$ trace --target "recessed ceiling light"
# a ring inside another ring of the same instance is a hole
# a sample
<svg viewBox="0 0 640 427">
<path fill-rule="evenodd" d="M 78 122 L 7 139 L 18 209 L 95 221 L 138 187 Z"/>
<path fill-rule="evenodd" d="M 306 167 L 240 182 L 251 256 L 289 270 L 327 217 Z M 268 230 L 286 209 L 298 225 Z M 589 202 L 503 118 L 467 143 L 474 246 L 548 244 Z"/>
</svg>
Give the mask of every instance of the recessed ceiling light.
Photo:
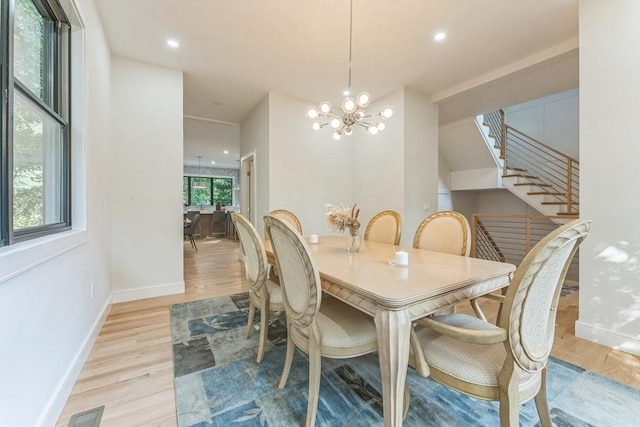
<svg viewBox="0 0 640 427">
<path fill-rule="evenodd" d="M 211 164 L 215 164 L 216 162 L 215 161 L 211 161 Z"/>
<path fill-rule="evenodd" d="M 446 37 L 447 36 L 445 32 L 437 32 L 434 36 L 434 40 L 440 42 L 438 41 L 443 41 Z"/>
<path fill-rule="evenodd" d="M 229 154 L 229 151 L 227 150 L 222 151 L 225 153 L 223 154 Z"/>
<path fill-rule="evenodd" d="M 179 42 L 177 40 L 173 39 L 168 39 L 167 41 L 167 45 L 172 48 L 178 48 L 179 46 Z"/>
</svg>

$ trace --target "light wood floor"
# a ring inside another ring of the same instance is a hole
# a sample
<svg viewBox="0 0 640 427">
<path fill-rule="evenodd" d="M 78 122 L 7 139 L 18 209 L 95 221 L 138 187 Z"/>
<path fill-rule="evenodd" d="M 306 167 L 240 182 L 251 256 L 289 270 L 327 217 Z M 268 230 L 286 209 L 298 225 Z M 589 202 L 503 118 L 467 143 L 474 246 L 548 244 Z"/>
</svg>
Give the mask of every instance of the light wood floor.
<svg viewBox="0 0 640 427">
<path fill-rule="evenodd" d="M 187 241 L 184 248 L 185 294 L 181 295 L 155 298 L 113 305 L 84 367 L 76 383 L 56 426 L 67 427 L 71 415 L 100 406 L 105 406 L 101 427 L 156 426 L 176 426 L 176 420 L 169 315 L 169 306 L 173 304 L 242 292 L 248 290 L 242 263 L 238 261 L 239 243 L 222 239 L 197 240 L 199 251 L 195 252 Z M 558 315 L 553 355 L 567 361 L 634 387 L 640 389 L 640 358 L 574 337 L 574 323 L 577 319 L 577 293 L 562 298 Z"/>
</svg>

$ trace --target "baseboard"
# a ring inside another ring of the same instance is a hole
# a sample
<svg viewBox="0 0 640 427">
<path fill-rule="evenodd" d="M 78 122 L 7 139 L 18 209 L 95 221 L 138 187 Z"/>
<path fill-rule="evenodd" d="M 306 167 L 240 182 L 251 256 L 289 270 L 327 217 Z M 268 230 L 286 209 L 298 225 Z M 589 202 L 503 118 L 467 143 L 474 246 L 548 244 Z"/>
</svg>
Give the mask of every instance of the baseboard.
<svg viewBox="0 0 640 427">
<path fill-rule="evenodd" d="M 575 322 L 575 333 L 576 337 L 607 346 L 608 347 L 612 348 L 636 355 L 640 355 L 640 340 L 636 337 L 630 336 L 584 323 L 579 320 Z"/>
<path fill-rule="evenodd" d="M 78 352 L 66 372 L 50 402 L 39 421 L 37 426 L 54 426 L 63 410 L 65 405 L 80 374 L 106 319 L 110 310 L 112 299 L 108 298 L 99 315 L 81 346 Z"/>
<path fill-rule="evenodd" d="M 162 296 L 176 294 L 185 292 L 185 285 L 184 280 L 180 282 L 152 286 L 144 288 L 139 288 L 113 292 L 113 303 L 117 303 Z"/>
</svg>

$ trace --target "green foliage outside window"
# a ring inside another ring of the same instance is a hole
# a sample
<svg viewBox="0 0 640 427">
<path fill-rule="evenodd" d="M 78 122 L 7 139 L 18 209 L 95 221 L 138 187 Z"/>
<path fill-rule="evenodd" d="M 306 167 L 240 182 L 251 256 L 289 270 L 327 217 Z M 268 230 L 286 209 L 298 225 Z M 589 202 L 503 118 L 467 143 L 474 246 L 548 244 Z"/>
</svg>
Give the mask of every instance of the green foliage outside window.
<svg viewBox="0 0 640 427">
<path fill-rule="evenodd" d="M 232 180 L 227 178 L 213 178 L 214 186 L 214 199 L 217 204 L 218 201 L 221 205 L 228 206 L 232 205 L 233 201 L 232 191 Z"/>
<path fill-rule="evenodd" d="M 233 203 L 233 181 L 229 178 L 190 177 L 183 177 L 183 204 L 190 206 L 211 206 L 219 203 L 224 206 L 231 206 Z"/>
</svg>

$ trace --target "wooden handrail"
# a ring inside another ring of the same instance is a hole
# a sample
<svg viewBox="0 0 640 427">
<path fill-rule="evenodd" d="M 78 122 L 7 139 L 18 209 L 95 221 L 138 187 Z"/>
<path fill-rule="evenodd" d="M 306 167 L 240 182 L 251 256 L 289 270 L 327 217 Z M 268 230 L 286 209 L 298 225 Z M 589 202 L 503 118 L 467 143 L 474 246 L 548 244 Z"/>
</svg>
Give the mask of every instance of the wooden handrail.
<svg viewBox="0 0 640 427">
<path fill-rule="evenodd" d="M 566 206 L 565 211 L 566 215 L 573 215 L 577 210 L 573 203 L 579 203 L 579 188 L 577 184 L 579 164 L 579 160 L 556 149 L 507 124 L 505 111 L 501 109 L 485 114 L 485 122 L 490 128 L 500 149 L 500 156 L 503 160 L 503 176 L 517 175 L 525 179 L 531 185 L 540 187 L 540 192 L 545 193 L 554 198 L 562 205 Z"/>
<path fill-rule="evenodd" d="M 579 164 L 579 160 L 567 155 L 556 149 L 526 134 L 511 126 L 505 124 L 506 128 L 511 130 L 533 141 L 546 149 L 546 150 L 551 151 L 557 154 L 561 157 L 566 158 L 569 162 L 569 160 L 574 163 Z M 506 141 L 506 137 L 502 140 Z"/>
</svg>

